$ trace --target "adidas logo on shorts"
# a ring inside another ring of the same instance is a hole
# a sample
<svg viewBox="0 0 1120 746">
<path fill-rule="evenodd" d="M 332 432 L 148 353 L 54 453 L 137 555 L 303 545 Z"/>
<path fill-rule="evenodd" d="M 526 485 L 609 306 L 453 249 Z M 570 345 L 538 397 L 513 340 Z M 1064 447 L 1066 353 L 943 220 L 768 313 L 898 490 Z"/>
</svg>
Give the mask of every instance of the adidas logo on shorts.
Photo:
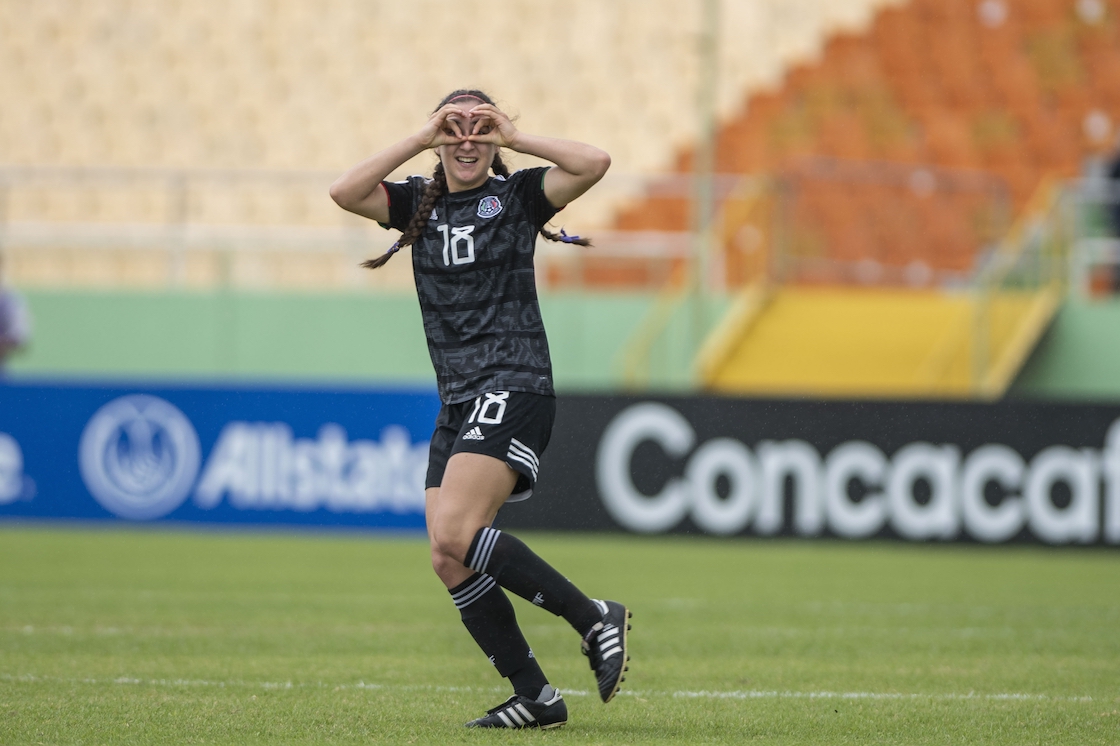
<svg viewBox="0 0 1120 746">
<path fill-rule="evenodd" d="M 464 434 L 462 439 L 467 440 L 483 440 L 485 439 L 479 427 L 476 426 Z"/>
</svg>

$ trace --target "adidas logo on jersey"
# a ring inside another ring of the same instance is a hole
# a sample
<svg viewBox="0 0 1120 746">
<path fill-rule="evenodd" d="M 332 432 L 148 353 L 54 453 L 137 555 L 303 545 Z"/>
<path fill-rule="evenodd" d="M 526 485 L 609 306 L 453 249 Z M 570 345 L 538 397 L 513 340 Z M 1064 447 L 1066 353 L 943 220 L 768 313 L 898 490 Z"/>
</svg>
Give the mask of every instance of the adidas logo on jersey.
<svg viewBox="0 0 1120 746">
<path fill-rule="evenodd" d="M 476 426 L 464 434 L 462 439 L 467 440 L 483 440 L 485 439 L 479 427 Z"/>
</svg>

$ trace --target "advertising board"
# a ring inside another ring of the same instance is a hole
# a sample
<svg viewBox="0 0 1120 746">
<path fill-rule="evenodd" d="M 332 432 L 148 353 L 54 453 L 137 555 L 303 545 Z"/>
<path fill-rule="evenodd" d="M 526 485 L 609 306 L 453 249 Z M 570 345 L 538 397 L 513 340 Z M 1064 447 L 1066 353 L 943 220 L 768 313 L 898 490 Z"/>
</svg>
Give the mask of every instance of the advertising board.
<svg viewBox="0 0 1120 746">
<path fill-rule="evenodd" d="M 850 539 L 878 537 L 915 541 L 1036 542 L 1051 544 L 1120 544 L 1120 407 L 1042 403 L 850 402 L 751 400 L 712 397 L 642 398 L 638 397 L 561 397 L 553 438 L 543 459 L 535 498 L 502 510 L 501 525 L 512 528 L 612 530 L 654 534 L 676 532 L 729 536 L 829 536 Z"/>
<path fill-rule="evenodd" d="M 535 497 L 503 508 L 497 522 L 507 528 L 753 536 L 887 538 L 909 541 L 1120 545 L 1120 406 L 1017 402 L 994 403 L 792 401 L 694 397 L 560 396 L 554 434 L 541 463 Z M 440 401 L 428 391 L 49 385 L 0 385 L 0 520 L 21 518 L 202 524 L 277 525 L 422 530 L 428 442 Z"/>
<path fill-rule="evenodd" d="M 434 393 L 381 390 L 334 391 L 255 388 L 146 387 L 8 384 L 0 387 L 0 518 L 249 524 L 283 524 L 398 529 L 423 529 L 423 487 L 429 436 L 440 403 Z"/>
</svg>

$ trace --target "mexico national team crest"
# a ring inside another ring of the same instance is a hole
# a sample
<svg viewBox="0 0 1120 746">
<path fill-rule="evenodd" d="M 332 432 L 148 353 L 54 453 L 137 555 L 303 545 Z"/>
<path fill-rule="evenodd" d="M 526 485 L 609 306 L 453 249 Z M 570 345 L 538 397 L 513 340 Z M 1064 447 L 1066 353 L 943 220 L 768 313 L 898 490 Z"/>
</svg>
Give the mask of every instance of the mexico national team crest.
<svg viewBox="0 0 1120 746">
<path fill-rule="evenodd" d="M 499 199 L 495 196 L 486 196 L 480 201 L 477 212 L 477 215 L 482 218 L 490 218 L 500 213 L 502 209 L 502 205 Z"/>
</svg>

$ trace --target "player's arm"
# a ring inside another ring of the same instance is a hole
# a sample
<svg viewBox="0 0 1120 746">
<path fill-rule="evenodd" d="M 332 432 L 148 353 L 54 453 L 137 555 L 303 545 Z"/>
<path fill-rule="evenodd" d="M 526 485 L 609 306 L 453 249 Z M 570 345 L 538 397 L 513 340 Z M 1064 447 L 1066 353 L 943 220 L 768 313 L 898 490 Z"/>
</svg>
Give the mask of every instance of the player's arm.
<svg viewBox="0 0 1120 746">
<path fill-rule="evenodd" d="M 465 136 L 458 119 L 461 110 L 456 106 L 448 104 L 433 114 L 419 132 L 365 159 L 349 169 L 330 186 L 330 194 L 333 200 L 344 209 L 382 223 L 388 223 L 390 219 L 388 196 L 381 184 L 389 174 L 407 161 L 425 150 L 447 143 L 461 141 Z"/>
<path fill-rule="evenodd" d="M 491 104 L 482 104 L 471 109 L 472 133 L 468 139 L 483 142 L 492 142 L 515 151 L 539 157 L 556 164 L 544 176 L 544 195 L 554 207 L 561 208 L 583 194 L 603 177 L 611 163 L 610 155 L 598 148 L 581 142 L 531 135 L 517 130 L 507 116 Z"/>
</svg>

